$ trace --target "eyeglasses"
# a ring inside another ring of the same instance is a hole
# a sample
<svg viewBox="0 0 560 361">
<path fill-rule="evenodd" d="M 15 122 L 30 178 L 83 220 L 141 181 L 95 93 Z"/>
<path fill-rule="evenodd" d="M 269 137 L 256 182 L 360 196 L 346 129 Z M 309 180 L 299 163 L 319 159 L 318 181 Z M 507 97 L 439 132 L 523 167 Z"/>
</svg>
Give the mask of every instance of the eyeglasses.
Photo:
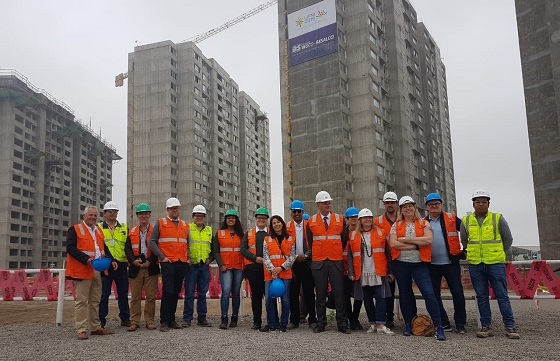
<svg viewBox="0 0 560 361">
<path fill-rule="evenodd" d="M 441 203 L 439 202 L 436 202 L 432 203 L 428 203 L 427 206 L 430 207 L 436 207 L 441 205 Z"/>
<path fill-rule="evenodd" d="M 139 212 L 138 211 L 137 216 L 142 216 L 149 215 L 152 213 L 150 212 Z"/>
<path fill-rule="evenodd" d="M 257 220 L 268 220 L 268 217 L 260 216 L 256 217 Z"/>
<path fill-rule="evenodd" d="M 173 207 L 169 207 L 166 209 L 174 211 L 176 210 L 179 210 L 180 208 L 179 206 L 175 206 Z"/>
<path fill-rule="evenodd" d="M 205 218 L 206 215 L 204 214 L 193 214 L 193 217 L 198 217 Z"/>
<path fill-rule="evenodd" d="M 301 213 L 304 211 L 300 210 L 292 210 L 292 213 Z"/>
</svg>

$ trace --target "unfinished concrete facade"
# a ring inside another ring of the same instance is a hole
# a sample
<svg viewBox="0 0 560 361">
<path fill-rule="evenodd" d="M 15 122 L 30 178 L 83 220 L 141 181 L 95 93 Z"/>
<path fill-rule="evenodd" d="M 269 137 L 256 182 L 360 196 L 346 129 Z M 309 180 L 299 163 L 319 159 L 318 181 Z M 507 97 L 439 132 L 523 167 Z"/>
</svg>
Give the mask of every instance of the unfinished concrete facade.
<svg viewBox="0 0 560 361">
<path fill-rule="evenodd" d="M 86 206 L 96 206 L 101 209 L 104 203 L 112 198 L 112 162 L 120 159 L 112 146 L 75 117 L 72 109 L 43 91 L 36 88 L 22 75 L 13 70 L 0 70 L 0 79 L 0 204 L 0 269 L 51 268 L 62 268 L 66 256 L 65 241 L 68 228 L 81 220 L 81 215 Z"/>
<path fill-rule="evenodd" d="M 238 85 L 215 60 L 206 58 L 193 42 L 175 44 L 170 40 L 136 47 L 133 53 L 129 53 L 128 87 L 128 181 L 127 186 L 128 220 L 132 225 L 136 222 L 134 211 L 137 204 L 144 202 L 150 204 L 154 218 L 165 216 L 165 202 L 168 197 L 177 196 L 182 205 L 182 218 L 190 221 L 192 208 L 197 204 L 203 204 L 207 210 L 207 222 L 216 228 L 221 222 L 226 209 L 236 209 L 244 226 L 254 222 L 254 212 L 259 206 L 270 207 L 270 160 L 268 119 L 261 112 L 258 104 L 248 95 L 240 91 Z"/>
<path fill-rule="evenodd" d="M 423 23 L 418 23 L 415 11 L 407 0 L 374 0 L 336 1 L 336 20 L 338 43 L 338 52 L 290 66 L 288 58 L 288 15 L 317 2 L 312 0 L 278 1 L 281 79 L 282 119 L 284 165 L 284 197 L 286 208 L 294 198 L 304 201 L 308 211 L 312 213 L 316 210 L 314 196 L 320 189 L 329 191 L 334 200 L 333 210 L 342 213 L 348 206 L 369 207 L 376 215 L 383 211 L 382 196 L 387 191 L 395 191 L 399 196 L 411 195 L 422 208 L 424 197 L 431 192 L 439 192 L 444 200 L 444 210 L 456 211 L 456 201 L 445 72 L 437 45 Z"/>
<path fill-rule="evenodd" d="M 541 253 L 543 259 L 560 259 L 560 237 L 558 237 L 558 226 L 560 222 L 560 62 L 560 2 L 553 0 L 515 0 L 521 61 L 522 67 L 529 139 L 534 186 Z"/>
</svg>

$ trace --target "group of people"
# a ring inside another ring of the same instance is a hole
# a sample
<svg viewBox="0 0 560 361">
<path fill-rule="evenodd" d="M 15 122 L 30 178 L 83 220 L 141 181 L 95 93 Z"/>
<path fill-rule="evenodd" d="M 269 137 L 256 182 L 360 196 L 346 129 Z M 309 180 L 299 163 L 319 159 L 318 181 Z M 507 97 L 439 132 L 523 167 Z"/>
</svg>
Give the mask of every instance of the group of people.
<svg viewBox="0 0 560 361">
<path fill-rule="evenodd" d="M 315 200 L 319 212 L 305 218 L 303 201 L 295 200 L 290 204 L 291 220 L 286 223 L 280 215 L 271 216 L 265 207 L 255 211 L 255 226 L 245 232 L 235 209 L 226 211 L 219 229 L 214 233 L 206 221 L 206 208 L 200 204 L 193 208 L 191 224 L 179 218 L 181 205 L 177 198 L 169 198 L 166 203 L 167 215 L 150 224 L 151 212 L 149 204 L 141 203 L 135 208 L 139 224 L 131 229 L 117 220 L 119 208 L 115 202 L 107 202 L 103 209 L 103 222 L 97 223 L 99 210 L 92 206 L 85 208 L 82 222 L 70 228 L 67 234 L 67 277 L 74 280 L 76 289 L 75 320 L 78 339 L 87 339 L 89 335 L 106 335 L 114 332 L 107 328 L 108 302 L 113 283 L 116 287 L 121 325 L 134 332 L 140 327 L 142 291 L 146 297 L 143 315 L 146 329 L 158 329 L 155 319 L 155 302 L 158 278 L 163 278 L 159 331 L 192 327 L 195 291 L 197 295 L 197 326 L 208 327 L 206 298 L 210 280 L 210 263 L 216 261 L 219 272 L 221 289 L 220 306 L 221 310 L 220 329 L 237 328 L 243 279 L 247 279 L 251 288 L 252 329 L 267 332 L 277 330 L 283 333 L 306 322 L 315 333 L 324 332 L 327 324 L 327 303 L 336 309 L 337 330 L 345 334 L 364 329 L 358 318 L 363 303 L 369 325 L 367 331 L 393 336 L 395 283 L 398 287 L 399 302 L 404 321 L 404 336 L 412 335 L 412 322 L 417 313 L 413 281 L 421 293 L 436 330 L 435 339 L 442 341 L 446 339 L 444 331 L 452 330 L 450 320 L 441 299 L 441 280 L 445 278 L 453 300 L 455 329 L 462 334 L 466 333 L 467 316 L 459 261 L 466 258 L 477 300 L 482 328 L 475 335 L 482 338 L 493 336 L 488 287 L 490 283 L 496 295 L 508 338 L 519 338 L 507 292 L 504 252 L 512 245 L 511 233 L 503 215 L 489 211 L 490 196 L 486 190 L 478 189 L 472 195 L 474 212 L 460 219 L 442 209 L 443 200 L 438 193 L 429 193 L 424 200 L 428 214 L 422 219 L 413 198 L 406 196 L 399 198 L 393 191 L 383 195 L 384 213 L 375 217 L 370 209 L 349 207 L 343 215 L 331 212 L 331 195 L 325 191 L 318 192 Z M 95 271 L 91 262 L 100 257 L 111 258 L 111 265 L 106 272 Z M 176 319 L 177 304 L 183 284 L 185 290 L 183 320 L 179 323 Z M 276 308 L 279 282 L 281 311 Z M 267 318 L 263 324 L 263 297 Z M 128 286 L 132 291 L 129 309 Z M 306 309 L 307 319 L 299 309 Z"/>
</svg>

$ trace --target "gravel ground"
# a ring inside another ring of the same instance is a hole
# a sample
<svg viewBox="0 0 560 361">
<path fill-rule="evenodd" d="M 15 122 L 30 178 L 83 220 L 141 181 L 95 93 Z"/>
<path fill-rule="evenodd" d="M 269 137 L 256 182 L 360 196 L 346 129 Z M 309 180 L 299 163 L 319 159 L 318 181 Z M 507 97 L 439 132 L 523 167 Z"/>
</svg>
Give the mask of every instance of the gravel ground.
<svg viewBox="0 0 560 361">
<path fill-rule="evenodd" d="M 104 359 L 121 359 L 125 358 L 175 360 L 195 358 L 199 360 L 261 360 L 266 357 L 278 360 L 319 360 L 326 358 L 337 360 L 366 359 L 401 360 L 526 360 L 560 360 L 556 338 L 560 331 L 560 300 L 541 300 L 539 310 L 532 300 L 511 300 L 521 336 L 521 340 L 508 340 L 504 334 L 496 301 L 491 302 L 496 336 L 486 339 L 476 339 L 476 317 L 475 302 L 470 299 L 467 303 L 468 323 L 468 332 L 465 336 L 454 332 L 446 332 L 448 340 L 442 343 L 427 337 L 401 337 L 402 322 L 397 323 L 395 336 L 369 334 L 364 331 L 345 335 L 336 331 L 336 325 L 331 320 L 325 333 L 315 335 L 307 326 L 284 333 L 275 332 L 263 333 L 251 330 L 251 316 L 245 316 L 237 329 L 220 330 L 217 326 L 219 319 L 217 314 L 208 317 L 215 324 L 210 328 L 193 327 L 164 333 L 157 330 L 149 331 L 143 327 L 135 333 L 127 332 L 113 317 L 108 324 L 116 333 L 108 336 L 90 336 L 89 340 L 78 341 L 72 325 L 67 323 L 57 328 L 52 322 L 52 311 L 48 311 L 48 323 L 30 323 L 23 320 L 19 323 L 4 322 L 0 329 L 0 360 L 24 360 L 95 359 L 102 355 Z M 7 318 L 8 307 L 19 307 L 17 302 L 0 302 L 0 314 Z M 423 301 L 418 301 L 419 311 L 425 313 Z M 447 310 L 452 310 L 451 301 L 444 301 Z M 366 318 L 362 312 L 361 320 L 364 325 Z M 210 309 L 216 309 L 215 299 Z M 65 314 L 72 311 L 67 307 Z M 250 313 L 250 306 L 244 309 Z"/>
</svg>

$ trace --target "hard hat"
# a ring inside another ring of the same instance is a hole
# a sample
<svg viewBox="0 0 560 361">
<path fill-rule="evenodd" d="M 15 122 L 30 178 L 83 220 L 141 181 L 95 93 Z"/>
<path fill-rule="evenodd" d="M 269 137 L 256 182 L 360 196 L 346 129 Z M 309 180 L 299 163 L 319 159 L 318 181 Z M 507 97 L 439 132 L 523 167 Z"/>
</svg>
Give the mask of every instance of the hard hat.
<svg viewBox="0 0 560 361">
<path fill-rule="evenodd" d="M 228 210 L 227 210 L 225 214 L 225 217 L 230 216 L 234 216 L 238 217 L 238 212 L 236 210 L 232 209 Z"/>
<path fill-rule="evenodd" d="M 299 210 L 303 211 L 304 209 L 304 203 L 302 201 L 298 200 L 294 200 L 291 204 L 290 206 L 290 210 Z"/>
<path fill-rule="evenodd" d="M 373 217 L 373 214 L 371 210 L 367 208 L 364 208 L 359 212 L 358 217 L 359 219 L 365 217 Z"/>
<path fill-rule="evenodd" d="M 472 195 L 472 200 L 476 199 L 474 198 L 484 197 L 490 199 L 490 195 L 488 191 L 484 189 L 478 188 L 480 189 L 475 190 Z"/>
<path fill-rule="evenodd" d="M 269 287 L 269 291 L 268 294 L 269 298 L 273 298 L 282 297 L 286 291 L 286 288 L 282 279 L 276 278 L 271 283 Z"/>
<path fill-rule="evenodd" d="M 112 210 L 120 211 L 119 210 L 119 208 L 117 204 L 113 201 L 109 201 L 104 205 L 103 210 L 103 211 Z"/>
<path fill-rule="evenodd" d="M 146 203 L 141 203 L 137 205 L 136 212 L 137 214 L 143 212 L 151 212 L 150 206 Z"/>
<path fill-rule="evenodd" d="M 104 258 L 99 258 L 92 260 L 91 264 L 96 271 L 103 272 L 107 270 L 110 266 L 111 264 L 111 260 L 110 258 L 102 257 Z"/>
<path fill-rule="evenodd" d="M 310 216 L 308 213 L 304 213 L 302 216 L 302 219 L 306 221 L 309 220 Z"/>
<path fill-rule="evenodd" d="M 441 196 L 437 193 L 431 193 L 427 195 L 425 199 L 425 204 L 426 204 L 431 201 L 433 201 L 435 200 L 440 202 L 443 203 Z"/>
<path fill-rule="evenodd" d="M 263 207 L 261 207 L 256 210 L 255 216 L 263 215 L 264 216 L 269 217 L 269 213 L 267 209 Z"/>
<path fill-rule="evenodd" d="M 204 206 L 200 205 L 197 205 L 193 208 L 192 213 L 193 214 L 197 213 L 206 215 L 206 210 Z"/>
<path fill-rule="evenodd" d="M 329 193 L 325 191 L 321 191 L 316 194 L 316 203 L 324 202 L 328 201 L 332 201 L 332 199 Z"/>
<path fill-rule="evenodd" d="M 399 201 L 399 206 L 402 206 L 406 204 L 415 204 L 414 200 L 409 196 L 403 196 Z"/>
<path fill-rule="evenodd" d="M 166 208 L 176 207 L 180 207 L 181 206 L 180 202 L 177 198 L 173 197 L 167 199 L 166 204 Z"/>
<path fill-rule="evenodd" d="M 345 218 L 355 217 L 358 216 L 359 212 L 360 211 L 356 208 L 354 207 L 350 207 L 346 210 L 345 214 Z"/>
<path fill-rule="evenodd" d="M 383 202 L 392 201 L 396 202 L 397 200 L 398 202 L 398 198 L 395 192 L 389 191 L 391 192 L 386 192 L 383 197 Z"/>
</svg>

